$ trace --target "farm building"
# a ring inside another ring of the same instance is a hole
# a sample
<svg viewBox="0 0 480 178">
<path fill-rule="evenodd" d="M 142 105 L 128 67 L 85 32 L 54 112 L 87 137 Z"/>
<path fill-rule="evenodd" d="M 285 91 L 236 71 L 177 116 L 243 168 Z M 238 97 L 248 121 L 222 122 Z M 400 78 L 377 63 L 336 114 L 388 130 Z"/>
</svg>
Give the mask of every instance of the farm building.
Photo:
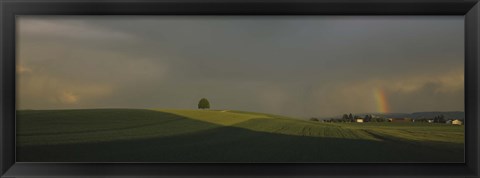
<svg viewBox="0 0 480 178">
<path fill-rule="evenodd" d="M 364 121 L 364 119 L 363 118 L 360 118 L 356 119 L 356 122 L 359 123 L 363 123 Z"/>
<path fill-rule="evenodd" d="M 448 120 L 444 123 L 448 124 L 452 124 L 452 120 Z"/>
<path fill-rule="evenodd" d="M 464 123 L 460 120 L 456 119 L 452 121 L 452 124 L 455 125 L 461 125 Z"/>
<path fill-rule="evenodd" d="M 389 117 L 388 122 L 412 122 L 412 119 L 408 118 L 390 118 Z"/>
</svg>

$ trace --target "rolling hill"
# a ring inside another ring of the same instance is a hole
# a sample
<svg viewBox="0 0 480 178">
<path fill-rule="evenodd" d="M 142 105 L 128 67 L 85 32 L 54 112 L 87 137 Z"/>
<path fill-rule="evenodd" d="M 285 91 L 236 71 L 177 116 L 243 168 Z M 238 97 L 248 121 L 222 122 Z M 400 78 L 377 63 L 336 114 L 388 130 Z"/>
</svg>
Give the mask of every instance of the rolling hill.
<svg viewBox="0 0 480 178">
<path fill-rule="evenodd" d="M 225 110 L 183 110 L 161 109 L 81 109 L 77 110 L 26 110 L 17 112 L 17 161 L 24 162 L 146 162 L 409 162 L 413 161 L 426 162 L 463 162 L 464 127 L 441 124 L 404 123 L 400 124 L 382 123 L 324 123 L 294 119 L 270 114 Z"/>
</svg>

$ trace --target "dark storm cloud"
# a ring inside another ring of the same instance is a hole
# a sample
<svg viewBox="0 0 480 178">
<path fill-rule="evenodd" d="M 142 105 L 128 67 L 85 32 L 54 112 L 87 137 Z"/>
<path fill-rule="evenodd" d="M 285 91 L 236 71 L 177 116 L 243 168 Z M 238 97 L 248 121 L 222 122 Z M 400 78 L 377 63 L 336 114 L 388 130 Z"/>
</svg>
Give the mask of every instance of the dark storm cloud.
<svg viewBox="0 0 480 178">
<path fill-rule="evenodd" d="M 19 107 L 36 109 L 57 108 L 125 107 L 138 108 L 195 108 L 198 99 L 204 97 L 210 98 L 213 108 L 257 111 L 303 117 L 336 115 L 347 112 L 378 112 L 377 105 L 373 91 L 379 88 L 385 90 L 392 112 L 407 112 L 437 110 L 463 110 L 463 17 L 398 16 L 386 17 L 321 16 L 283 17 L 169 16 L 117 17 L 26 17 L 18 18 L 19 56 L 18 61 Z"/>
</svg>

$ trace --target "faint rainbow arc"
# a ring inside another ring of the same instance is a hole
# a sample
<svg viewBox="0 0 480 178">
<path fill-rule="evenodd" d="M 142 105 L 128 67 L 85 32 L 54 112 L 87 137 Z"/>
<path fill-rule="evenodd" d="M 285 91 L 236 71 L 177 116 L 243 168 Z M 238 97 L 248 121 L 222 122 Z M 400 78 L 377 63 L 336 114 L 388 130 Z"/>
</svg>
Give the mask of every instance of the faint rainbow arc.
<svg viewBox="0 0 480 178">
<path fill-rule="evenodd" d="M 390 111 L 387 98 L 385 92 L 382 88 L 376 88 L 374 91 L 375 98 L 377 103 L 377 108 L 379 112 L 384 113 L 388 113 Z"/>
</svg>

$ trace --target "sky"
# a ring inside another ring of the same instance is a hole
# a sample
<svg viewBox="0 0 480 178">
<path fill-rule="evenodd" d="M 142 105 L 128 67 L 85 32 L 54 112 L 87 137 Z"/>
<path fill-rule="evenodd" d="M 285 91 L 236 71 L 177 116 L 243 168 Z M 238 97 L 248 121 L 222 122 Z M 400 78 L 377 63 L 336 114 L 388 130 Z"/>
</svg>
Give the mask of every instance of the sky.
<svg viewBox="0 0 480 178">
<path fill-rule="evenodd" d="M 210 101 L 211 109 L 240 110 L 278 114 L 296 117 L 324 117 L 337 116 L 346 113 L 407 113 L 423 111 L 464 111 L 464 25 L 463 16 L 19 16 L 17 22 L 17 109 L 143 108 L 196 109 L 199 99 L 206 98 Z"/>
</svg>

